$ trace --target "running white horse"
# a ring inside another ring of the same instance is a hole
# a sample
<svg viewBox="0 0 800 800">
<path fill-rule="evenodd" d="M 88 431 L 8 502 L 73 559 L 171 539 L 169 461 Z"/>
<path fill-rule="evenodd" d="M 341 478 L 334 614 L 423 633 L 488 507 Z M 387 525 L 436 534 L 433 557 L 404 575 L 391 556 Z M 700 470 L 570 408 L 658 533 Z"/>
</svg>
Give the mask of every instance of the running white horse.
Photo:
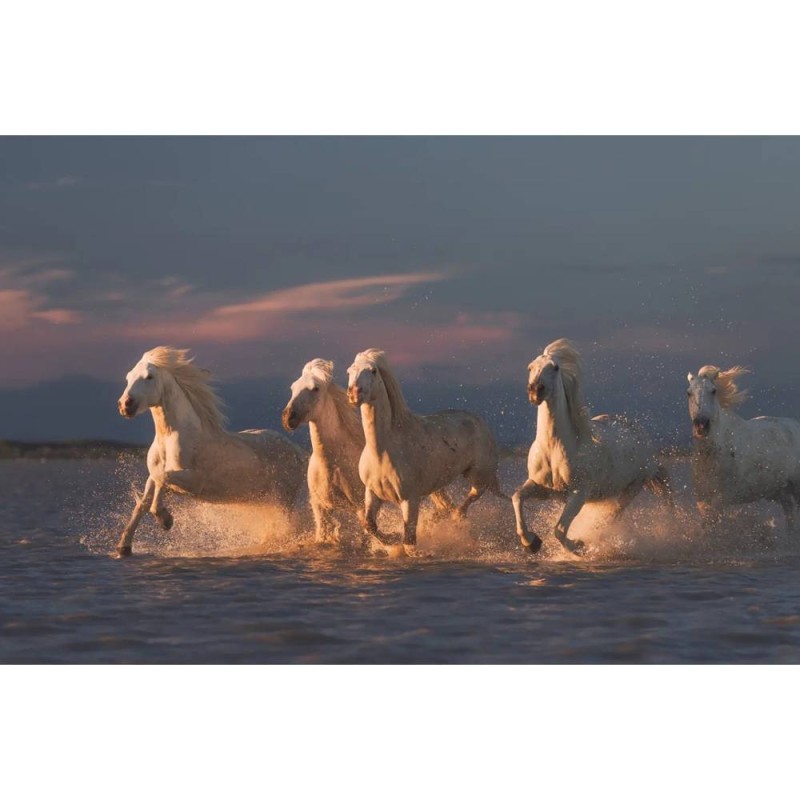
<svg viewBox="0 0 800 800">
<path fill-rule="evenodd" d="M 348 371 L 348 396 L 351 403 L 360 407 L 366 445 L 359 459 L 359 475 L 365 486 L 365 531 L 379 539 L 375 519 L 383 501 L 400 505 L 404 523 L 403 544 L 409 552 L 416 546 L 416 533 L 420 501 L 425 496 L 442 490 L 462 474 L 470 485 L 467 497 L 455 511 L 456 516 L 464 516 L 469 506 L 487 490 L 500 495 L 497 478 L 498 452 L 494 437 L 485 422 L 470 412 L 454 410 L 419 417 L 411 412 L 383 351 L 370 349 L 358 354 Z"/>
<path fill-rule="evenodd" d="M 529 366 L 528 394 L 531 403 L 538 406 L 536 436 L 528 455 L 528 479 L 512 496 L 516 519 L 516 528 L 523 545 L 536 553 L 543 543 L 540 537 L 528 531 L 524 520 L 523 501 L 530 497 L 546 499 L 558 496 L 565 498 L 565 506 L 553 532 L 558 541 L 569 551 L 580 552 L 583 548 L 583 542 L 567 538 L 569 527 L 586 502 L 614 500 L 616 516 L 620 514 L 645 485 L 671 498 L 667 471 L 659 463 L 654 446 L 649 436 L 640 426 L 621 417 L 599 416 L 591 419 L 582 397 L 580 356 L 572 343 L 564 338 L 551 342 Z"/>
<path fill-rule="evenodd" d="M 362 528 L 365 527 L 364 506 L 365 487 L 359 476 L 359 460 L 365 446 L 365 438 L 358 410 L 348 402 L 346 392 L 333 382 L 333 362 L 318 358 L 307 363 L 303 368 L 301 376 L 291 385 L 291 397 L 283 413 L 283 425 L 287 431 L 295 431 L 302 423 L 308 423 L 312 445 L 312 453 L 308 466 L 309 497 L 315 520 L 317 543 L 339 542 L 341 527 L 337 512 L 348 511 L 355 514 Z M 432 499 L 441 511 L 454 509 L 446 494 L 433 494 Z"/>
<path fill-rule="evenodd" d="M 688 402 L 693 431 L 692 471 L 698 507 L 704 527 L 717 522 L 724 507 L 763 499 L 774 500 L 781 504 L 785 515 L 787 528 L 794 529 L 797 523 L 797 506 L 800 499 L 800 421 L 788 418 L 762 417 L 745 420 L 734 411 L 747 397 L 746 392 L 738 388 L 737 380 L 749 371 L 739 366 L 723 371 L 715 366 L 703 366 L 697 375 L 688 374 Z"/>
<path fill-rule="evenodd" d="M 130 555 L 135 530 L 143 513 L 149 509 L 165 529 L 172 527 L 172 516 L 163 504 L 163 491 L 168 489 L 211 502 L 234 502 L 249 501 L 275 503 L 287 509 L 291 507 L 302 484 L 307 456 L 301 449 L 279 434 L 268 430 L 248 430 L 237 434 L 225 430 L 220 400 L 209 384 L 209 373 L 195 366 L 187 351 L 161 346 L 146 352 L 126 377 L 127 385 L 118 402 L 119 414 L 129 419 L 150 410 L 155 424 L 155 437 L 147 456 L 149 475 L 144 490 L 121 537 L 117 550 L 120 555 Z"/>
</svg>

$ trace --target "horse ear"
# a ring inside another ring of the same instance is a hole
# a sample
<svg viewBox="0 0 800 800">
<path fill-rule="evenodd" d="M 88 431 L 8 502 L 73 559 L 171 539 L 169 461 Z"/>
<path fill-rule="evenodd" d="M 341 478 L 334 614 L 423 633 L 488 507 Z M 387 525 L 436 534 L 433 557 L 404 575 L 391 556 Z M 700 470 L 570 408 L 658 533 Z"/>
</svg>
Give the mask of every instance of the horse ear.
<svg viewBox="0 0 800 800">
<path fill-rule="evenodd" d="M 687 381 L 691 383 L 694 379 L 694 375 L 690 371 L 687 375 Z"/>
</svg>

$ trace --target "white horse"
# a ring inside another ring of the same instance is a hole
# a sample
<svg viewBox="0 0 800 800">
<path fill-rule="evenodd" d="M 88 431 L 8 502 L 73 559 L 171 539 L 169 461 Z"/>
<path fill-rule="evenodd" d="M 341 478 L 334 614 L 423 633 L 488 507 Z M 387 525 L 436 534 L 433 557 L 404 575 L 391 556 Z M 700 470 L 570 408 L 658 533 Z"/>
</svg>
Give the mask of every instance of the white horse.
<svg viewBox="0 0 800 800">
<path fill-rule="evenodd" d="M 797 505 L 800 500 L 800 422 L 787 418 L 763 417 L 745 420 L 734 411 L 746 398 L 746 392 L 739 389 L 735 381 L 748 371 L 738 366 L 722 372 L 717 366 L 703 366 L 697 376 L 688 373 L 689 413 L 693 428 L 692 470 L 698 507 L 704 527 L 717 522 L 724 507 L 764 499 L 774 500 L 782 505 L 788 529 L 795 529 Z"/>
<path fill-rule="evenodd" d="M 117 550 L 120 555 L 130 555 L 134 533 L 142 515 L 148 508 L 166 530 L 172 526 L 172 516 L 163 504 L 163 491 L 168 489 L 211 502 L 274 502 L 288 509 L 292 506 L 302 483 L 307 456 L 301 449 L 277 433 L 267 430 L 248 430 L 237 434 L 224 430 L 225 419 L 221 411 L 221 401 L 209 385 L 209 373 L 195 366 L 186 351 L 164 346 L 147 351 L 126 376 L 127 385 L 118 402 L 119 413 L 128 420 L 150 409 L 155 426 L 155 437 L 147 456 L 149 475 L 144 490 L 121 537 Z"/>
<path fill-rule="evenodd" d="M 286 430 L 291 432 L 308 422 L 312 445 L 312 453 L 308 466 L 309 497 L 315 520 L 317 543 L 339 542 L 341 525 L 336 513 L 342 510 L 352 512 L 360 523 L 361 527 L 365 527 L 364 506 L 365 487 L 359 476 L 359 460 L 365 446 L 365 438 L 358 409 L 348 402 L 346 392 L 333 382 L 333 362 L 317 358 L 307 363 L 303 368 L 301 376 L 291 385 L 291 397 L 283 413 L 283 424 Z M 434 493 L 431 498 L 441 511 L 453 510 L 453 506 L 445 493 Z"/>
<path fill-rule="evenodd" d="M 462 474 L 471 486 L 467 497 L 455 511 L 456 516 L 464 516 L 469 506 L 487 490 L 500 495 L 497 478 L 498 452 L 494 437 L 485 422 L 469 412 L 453 410 L 422 416 L 414 415 L 407 405 L 398 382 L 389 366 L 384 351 L 370 349 L 358 354 L 348 371 L 348 399 L 360 409 L 366 444 L 359 460 L 359 475 L 365 486 L 365 531 L 379 539 L 375 518 L 383 501 L 400 505 L 404 524 L 403 544 L 409 552 L 415 545 L 420 499 L 442 489 Z"/>
<path fill-rule="evenodd" d="M 581 552 L 584 543 L 567 537 L 570 525 L 586 502 L 614 500 L 616 507 L 615 514 L 619 515 L 646 484 L 660 494 L 665 493 L 671 498 L 667 471 L 659 464 L 651 438 L 637 424 L 620 417 L 601 416 L 590 418 L 581 393 L 581 359 L 573 344 L 566 339 L 558 339 L 547 346 L 542 354 L 529 364 L 528 391 L 530 402 L 538 407 L 536 436 L 528 455 L 528 479 L 512 496 L 516 519 L 516 528 L 523 545 L 535 553 L 542 547 L 541 537 L 527 531 L 523 511 L 523 501 L 531 496 L 543 499 L 559 496 L 565 499 L 565 507 L 552 533 L 567 550 Z"/>
</svg>

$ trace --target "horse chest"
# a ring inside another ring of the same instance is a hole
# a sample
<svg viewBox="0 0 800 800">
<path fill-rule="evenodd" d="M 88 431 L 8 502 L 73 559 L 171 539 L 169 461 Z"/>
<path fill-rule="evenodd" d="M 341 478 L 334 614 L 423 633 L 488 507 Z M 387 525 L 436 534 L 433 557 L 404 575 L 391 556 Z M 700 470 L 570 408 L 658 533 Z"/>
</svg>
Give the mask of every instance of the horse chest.
<svg viewBox="0 0 800 800">
<path fill-rule="evenodd" d="M 571 467 L 564 454 L 560 451 L 537 450 L 532 450 L 529 459 L 529 477 L 539 485 L 555 491 L 565 491 L 569 485 L 572 477 Z"/>
</svg>

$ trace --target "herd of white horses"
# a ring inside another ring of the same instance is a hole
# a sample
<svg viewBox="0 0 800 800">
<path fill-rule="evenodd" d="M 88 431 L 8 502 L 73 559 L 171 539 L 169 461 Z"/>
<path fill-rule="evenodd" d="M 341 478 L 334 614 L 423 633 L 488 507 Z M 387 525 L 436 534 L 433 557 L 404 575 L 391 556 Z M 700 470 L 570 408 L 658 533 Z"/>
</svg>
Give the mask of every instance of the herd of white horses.
<svg viewBox="0 0 800 800">
<path fill-rule="evenodd" d="M 264 502 L 292 509 L 305 478 L 314 515 L 316 541 L 323 544 L 340 542 L 343 517 L 358 521 L 361 540 L 366 547 L 385 547 L 394 543 L 378 528 L 378 513 L 383 502 L 399 505 L 403 520 L 402 547 L 413 553 L 421 500 L 429 496 L 439 513 L 462 517 L 486 491 L 504 497 L 498 483 L 498 447 L 486 422 L 468 411 L 452 410 L 421 416 L 412 412 L 384 352 L 373 348 L 358 354 L 348 370 L 347 390 L 333 382 L 333 363 L 320 358 L 308 362 L 291 388 L 291 397 L 283 413 L 283 426 L 290 432 L 307 423 L 312 445 L 311 456 L 281 434 L 268 430 L 226 431 L 219 398 L 209 384 L 210 373 L 196 366 L 186 350 L 159 346 L 145 353 L 128 374 L 126 387 L 117 405 L 126 419 L 150 410 L 156 434 L 147 456 L 149 476 L 116 549 L 120 555 L 130 555 L 136 527 L 147 510 L 168 530 L 174 521 L 163 501 L 166 489 L 210 502 Z M 645 486 L 672 503 L 669 474 L 651 435 L 640 425 L 619 415 L 590 417 L 582 395 L 581 358 L 570 340 L 557 339 L 529 364 L 527 390 L 530 402 L 538 407 L 536 434 L 528 455 L 528 478 L 511 497 L 517 533 L 524 547 L 535 554 L 543 540 L 526 526 L 524 500 L 561 498 L 565 505 L 552 533 L 565 548 L 579 554 L 584 544 L 568 536 L 570 525 L 586 502 L 612 503 L 618 516 Z M 746 396 L 736 383 L 746 369 L 705 366 L 696 375 L 688 374 L 688 401 L 693 437 L 692 472 L 702 526 L 714 525 L 726 506 L 766 499 L 781 503 L 789 530 L 794 528 L 800 491 L 800 421 L 765 416 L 746 421 L 735 412 Z M 461 504 L 454 504 L 446 489 L 461 475 L 469 489 Z"/>
</svg>

